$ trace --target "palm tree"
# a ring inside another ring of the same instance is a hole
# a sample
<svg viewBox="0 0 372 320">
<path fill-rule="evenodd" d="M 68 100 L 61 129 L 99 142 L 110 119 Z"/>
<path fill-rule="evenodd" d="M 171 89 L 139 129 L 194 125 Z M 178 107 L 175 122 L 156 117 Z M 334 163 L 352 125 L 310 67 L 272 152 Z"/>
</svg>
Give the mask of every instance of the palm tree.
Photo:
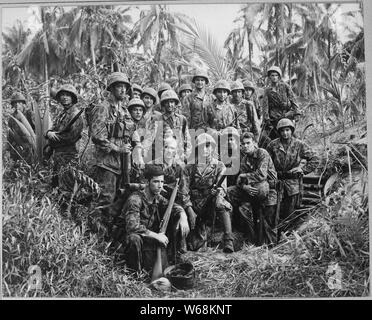
<svg viewBox="0 0 372 320">
<path fill-rule="evenodd" d="M 131 38 L 132 42 L 137 42 L 137 48 L 143 48 L 144 54 L 153 52 L 153 65 L 156 67 L 151 70 L 150 78 L 152 83 L 159 81 L 161 77 L 161 73 L 158 67 L 162 58 L 162 52 L 164 47 L 169 44 L 174 50 L 179 51 L 180 47 L 177 34 L 177 26 L 187 24 L 188 22 L 188 17 L 179 13 L 171 13 L 166 5 L 152 5 L 148 11 L 141 11 L 139 21 L 136 22 L 133 28 Z"/>
</svg>

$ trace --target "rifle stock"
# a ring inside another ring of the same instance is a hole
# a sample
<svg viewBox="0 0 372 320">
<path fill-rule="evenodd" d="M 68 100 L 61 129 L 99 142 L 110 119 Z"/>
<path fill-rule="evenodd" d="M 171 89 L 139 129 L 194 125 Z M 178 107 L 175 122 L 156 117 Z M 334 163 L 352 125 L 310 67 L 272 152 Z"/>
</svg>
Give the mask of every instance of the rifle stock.
<svg viewBox="0 0 372 320">
<path fill-rule="evenodd" d="M 169 202 L 168 206 L 160 223 L 159 229 L 159 233 L 161 233 L 165 234 L 169 221 L 171 213 L 177 193 L 178 192 L 179 178 L 176 180 L 176 184 L 171 196 Z M 162 248 L 159 244 L 157 247 L 156 255 L 156 259 L 153 268 L 152 276 L 151 281 L 155 281 L 163 275 L 162 261 L 161 256 L 162 252 Z"/>
</svg>

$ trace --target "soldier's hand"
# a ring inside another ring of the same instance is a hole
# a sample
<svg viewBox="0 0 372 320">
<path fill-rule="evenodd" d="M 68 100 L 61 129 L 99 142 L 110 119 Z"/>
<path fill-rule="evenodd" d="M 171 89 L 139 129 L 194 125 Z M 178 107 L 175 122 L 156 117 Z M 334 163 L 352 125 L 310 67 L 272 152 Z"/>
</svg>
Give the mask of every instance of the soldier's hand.
<svg viewBox="0 0 372 320">
<path fill-rule="evenodd" d="M 182 214 L 181 214 L 177 228 L 178 229 L 181 231 L 181 235 L 184 237 L 186 237 L 190 231 L 190 228 L 188 223 L 186 214 L 184 213 Z"/>
<path fill-rule="evenodd" d="M 58 132 L 52 131 L 48 131 L 47 136 L 48 139 L 55 141 L 59 141 L 60 139 L 60 138 L 57 133 Z"/>
<path fill-rule="evenodd" d="M 169 242 L 168 238 L 167 237 L 164 233 L 158 233 L 156 236 L 156 240 L 162 245 L 166 248 Z"/>
<path fill-rule="evenodd" d="M 125 144 L 119 148 L 119 153 L 130 153 L 132 151 L 132 147 L 131 144 L 127 143 L 128 144 Z"/>
<path fill-rule="evenodd" d="M 258 189 L 254 187 L 246 185 L 245 187 L 244 185 L 244 190 L 251 196 L 257 196 L 258 192 Z"/>
<path fill-rule="evenodd" d="M 190 205 L 187 209 L 187 212 L 190 228 L 192 231 L 195 227 L 196 219 L 197 215 L 196 214 L 191 206 Z"/>
<path fill-rule="evenodd" d="M 290 173 L 294 173 L 303 174 L 303 171 L 301 167 L 299 166 L 300 167 L 291 168 L 293 169 L 289 170 Z"/>
</svg>

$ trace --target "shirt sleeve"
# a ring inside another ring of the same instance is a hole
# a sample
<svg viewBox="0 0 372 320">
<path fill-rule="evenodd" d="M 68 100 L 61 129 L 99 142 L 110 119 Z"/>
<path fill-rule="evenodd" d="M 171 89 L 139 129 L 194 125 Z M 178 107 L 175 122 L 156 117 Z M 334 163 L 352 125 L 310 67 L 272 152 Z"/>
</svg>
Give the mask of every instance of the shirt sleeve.
<svg viewBox="0 0 372 320">
<path fill-rule="evenodd" d="M 108 132 L 106 124 L 107 122 L 107 114 L 105 106 L 101 105 L 94 108 L 92 112 L 92 131 L 91 131 L 93 143 L 97 145 L 103 149 L 108 153 L 115 150 L 118 147 L 114 143 L 110 142 L 108 138 Z"/>
<path fill-rule="evenodd" d="M 317 167 L 319 164 L 319 158 L 318 156 L 310 146 L 304 142 L 300 142 L 302 143 L 301 158 L 306 159 L 307 161 L 306 165 L 302 168 L 304 175 L 314 171 Z"/>
<path fill-rule="evenodd" d="M 71 128 L 67 132 L 59 133 L 58 136 L 60 139 L 57 143 L 63 144 L 73 142 L 75 142 L 80 139 L 84 124 L 81 114 L 78 119 L 72 124 Z M 72 118 L 77 114 L 73 114 L 75 115 L 72 115 L 68 121 L 68 122 L 73 119 L 70 119 Z"/>
<path fill-rule="evenodd" d="M 129 197 L 127 201 L 126 205 L 123 210 L 124 210 L 126 231 L 127 235 L 135 233 L 142 234 L 143 234 L 147 232 L 147 228 L 143 225 L 142 226 L 140 216 L 142 204 L 142 200 L 139 195 L 135 194 Z"/>
</svg>

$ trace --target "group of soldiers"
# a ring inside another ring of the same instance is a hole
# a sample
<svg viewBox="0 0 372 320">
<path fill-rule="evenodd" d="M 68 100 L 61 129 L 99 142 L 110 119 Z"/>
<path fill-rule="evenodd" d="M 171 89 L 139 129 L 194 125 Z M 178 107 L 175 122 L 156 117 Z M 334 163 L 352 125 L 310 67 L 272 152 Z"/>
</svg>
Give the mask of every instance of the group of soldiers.
<svg viewBox="0 0 372 320">
<path fill-rule="evenodd" d="M 317 168 L 319 160 L 314 150 L 304 142 L 295 137 L 295 123 L 301 115 L 291 88 L 283 81 L 280 68 L 273 66 L 267 72 L 269 83 L 261 95 L 257 95 L 257 87 L 251 82 L 229 81 L 222 79 L 216 82 L 210 92 L 210 79 L 205 71 L 197 69 L 192 78 L 192 84 L 182 84 L 176 93 L 167 82 L 159 84 L 158 91 L 150 87 L 143 88 L 137 84 L 130 82 L 125 74 L 118 72 L 111 73 L 107 79 L 108 96 L 104 101 L 85 110 L 90 135 L 95 147 L 95 162 L 93 179 L 102 187 L 97 206 L 102 215 L 110 213 L 106 220 L 110 238 L 116 251 L 121 253 L 127 264 L 133 270 L 152 269 L 157 246 L 166 247 L 164 259 L 173 259 L 188 250 L 197 250 L 206 244 L 216 230 L 222 231 L 223 237 L 221 243 L 223 252 L 231 253 L 239 249 L 235 242 L 234 231 L 242 232 L 254 245 L 275 245 L 279 240 L 281 234 L 293 226 L 298 217 L 296 210 L 301 206 L 302 177 Z M 76 144 L 80 137 L 84 126 L 83 118 L 77 106 L 78 95 L 73 85 L 63 85 L 55 96 L 63 109 L 55 120 L 52 128 L 46 132 L 45 136 L 53 150 L 54 167 L 60 188 L 71 188 L 71 178 L 60 172 L 61 168 L 74 164 L 78 156 Z M 171 203 L 172 212 L 166 234 L 158 231 L 175 187 L 177 191 L 175 201 Z"/>
</svg>

